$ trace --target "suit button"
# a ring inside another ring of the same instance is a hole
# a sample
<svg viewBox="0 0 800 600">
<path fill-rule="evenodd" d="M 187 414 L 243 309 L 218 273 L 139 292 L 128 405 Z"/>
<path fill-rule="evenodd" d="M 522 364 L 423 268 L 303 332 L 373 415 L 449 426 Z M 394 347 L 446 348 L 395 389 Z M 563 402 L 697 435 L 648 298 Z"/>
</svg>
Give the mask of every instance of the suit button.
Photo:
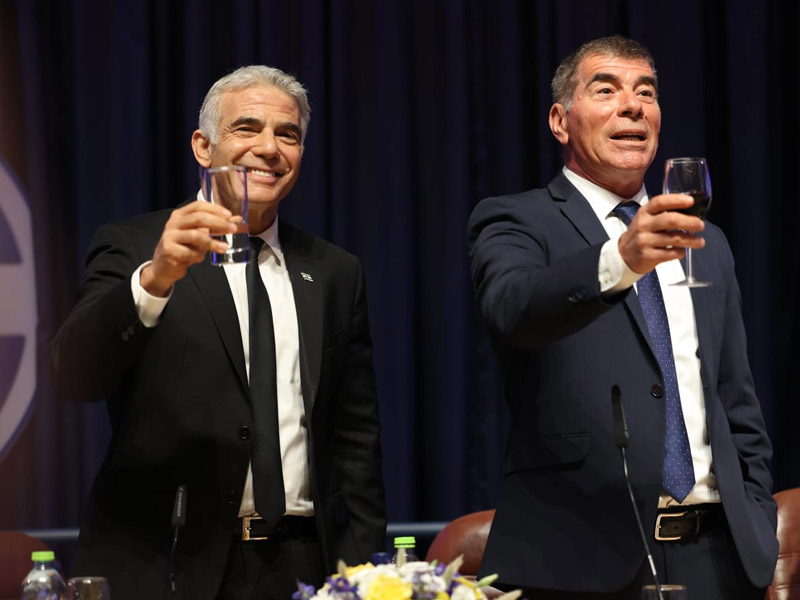
<svg viewBox="0 0 800 600">
<path fill-rule="evenodd" d="M 250 430 L 247 426 L 243 426 L 239 431 L 239 435 L 240 439 L 245 440 L 245 441 L 250 439 L 251 437 L 251 432 Z"/>
<path fill-rule="evenodd" d="M 234 504 L 237 498 L 237 495 L 235 490 L 229 490 L 227 493 L 227 500 L 228 504 Z"/>
<path fill-rule="evenodd" d="M 655 384 L 651 387 L 651 388 L 650 392 L 652 396 L 656 398 L 660 398 L 663 397 L 664 393 L 664 389 L 661 385 Z"/>
</svg>

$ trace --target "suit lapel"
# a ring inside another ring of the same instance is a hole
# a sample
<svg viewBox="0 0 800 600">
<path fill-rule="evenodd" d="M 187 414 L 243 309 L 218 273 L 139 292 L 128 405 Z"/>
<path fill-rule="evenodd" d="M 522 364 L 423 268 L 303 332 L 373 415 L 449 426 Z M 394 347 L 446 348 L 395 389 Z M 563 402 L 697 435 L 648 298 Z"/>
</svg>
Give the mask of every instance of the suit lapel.
<svg viewBox="0 0 800 600">
<path fill-rule="evenodd" d="M 237 314 L 226 276 L 222 267 L 214 266 L 207 261 L 191 267 L 188 271 L 190 277 L 195 283 L 208 306 L 226 350 L 245 390 L 249 390 L 239 323 Z"/>
<path fill-rule="evenodd" d="M 569 181 L 562 172 L 548 186 L 551 196 L 559 203 L 562 212 L 586 241 L 590 245 L 601 244 L 609 239 L 608 235 L 588 202 Z M 636 292 L 632 289 L 625 297 L 624 302 L 626 307 L 651 351 L 655 355 L 643 312 Z"/>
<path fill-rule="evenodd" d="M 279 235 L 292 286 L 297 313 L 300 348 L 300 362 L 303 397 L 306 414 L 310 414 L 316 399 L 320 374 L 322 351 L 323 313 L 325 274 L 322 269 L 320 261 L 314 256 L 310 237 L 281 220 L 279 227 Z"/>
<path fill-rule="evenodd" d="M 589 203 L 562 173 L 551 182 L 548 188 L 552 197 L 557 201 L 562 213 L 573 225 L 589 245 L 601 244 L 609 239 L 606 232 Z"/>
</svg>

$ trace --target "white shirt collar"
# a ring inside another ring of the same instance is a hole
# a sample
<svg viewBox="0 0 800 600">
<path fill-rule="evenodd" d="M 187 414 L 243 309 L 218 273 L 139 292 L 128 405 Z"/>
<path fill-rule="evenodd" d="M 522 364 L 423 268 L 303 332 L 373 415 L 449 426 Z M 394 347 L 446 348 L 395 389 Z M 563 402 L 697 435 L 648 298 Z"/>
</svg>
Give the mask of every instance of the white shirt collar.
<svg viewBox="0 0 800 600">
<path fill-rule="evenodd" d="M 641 205 L 646 204 L 649 200 L 644 184 L 636 194 L 629 198 L 624 198 L 590 181 L 564 166 L 562 170 L 564 174 L 567 178 L 587 200 L 601 222 L 610 216 L 613 216 L 612 210 L 620 203 L 626 201 L 634 201 Z"/>
</svg>

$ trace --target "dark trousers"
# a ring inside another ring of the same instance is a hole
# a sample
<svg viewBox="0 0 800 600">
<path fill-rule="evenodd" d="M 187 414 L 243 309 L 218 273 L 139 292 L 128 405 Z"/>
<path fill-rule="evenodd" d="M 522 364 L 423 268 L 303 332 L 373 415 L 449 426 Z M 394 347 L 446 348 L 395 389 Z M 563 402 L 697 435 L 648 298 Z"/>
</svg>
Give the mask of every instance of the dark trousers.
<svg viewBox="0 0 800 600">
<path fill-rule="evenodd" d="M 659 542 L 652 538 L 650 545 L 660 584 L 681 584 L 687 587 L 688 600 L 763 600 L 766 590 L 753 587 L 745 574 L 731 535 L 726 526 L 698 536 L 672 542 Z M 523 595 L 530 600 L 640 600 L 642 586 L 654 583 L 649 565 L 645 557 L 636 578 L 619 591 L 607 593 L 582 593 L 535 589 L 525 589 Z M 580 577 L 580 569 L 576 566 L 576 577 Z"/>
<path fill-rule="evenodd" d="M 297 581 L 319 588 L 324 581 L 326 574 L 323 566 L 320 542 L 303 539 L 289 539 L 281 541 L 242 541 L 236 538 L 231 547 L 218 600 L 290 600 L 293 592 L 298 591 Z"/>
</svg>

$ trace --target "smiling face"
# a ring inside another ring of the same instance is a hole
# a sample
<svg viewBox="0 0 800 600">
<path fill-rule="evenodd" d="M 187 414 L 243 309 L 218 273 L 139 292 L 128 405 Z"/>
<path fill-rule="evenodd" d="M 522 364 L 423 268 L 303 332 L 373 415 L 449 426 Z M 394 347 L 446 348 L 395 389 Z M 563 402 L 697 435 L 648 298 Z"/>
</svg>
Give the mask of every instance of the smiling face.
<svg viewBox="0 0 800 600">
<path fill-rule="evenodd" d="M 562 104 L 553 104 L 550 113 L 550 127 L 554 135 L 564 147 L 564 158 L 566 166 L 583 177 L 623 197 L 631 197 L 640 189 L 647 169 L 654 159 L 657 150 L 661 119 L 654 74 L 647 60 L 627 59 L 609 55 L 593 54 L 583 59 L 578 68 L 578 80 L 572 104 L 568 112 Z"/>
<path fill-rule="evenodd" d="M 218 138 L 214 144 L 199 130 L 195 131 L 192 138 L 192 147 L 198 163 L 204 167 L 232 165 L 241 165 L 247 167 L 250 233 L 256 234 L 266 229 L 274 219 L 280 203 L 288 194 L 296 183 L 299 173 L 303 149 L 299 110 L 294 99 L 284 92 L 273 87 L 258 86 L 227 92 L 220 99 L 220 117 Z"/>
</svg>

